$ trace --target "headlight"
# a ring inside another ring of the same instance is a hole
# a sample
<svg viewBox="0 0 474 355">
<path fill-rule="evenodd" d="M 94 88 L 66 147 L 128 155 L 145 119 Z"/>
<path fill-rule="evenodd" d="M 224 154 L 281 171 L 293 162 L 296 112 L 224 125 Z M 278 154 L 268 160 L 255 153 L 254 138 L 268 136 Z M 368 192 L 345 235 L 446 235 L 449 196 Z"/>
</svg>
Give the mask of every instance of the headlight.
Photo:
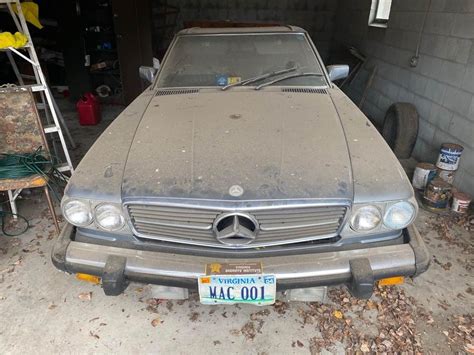
<svg viewBox="0 0 474 355">
<path fill-rule="evenodd" d="M 365 206 L 356 210 L 353 214 L 351 218 L 350 224 L 352 229 L 358 232 L 370 231 L 377 227 L 381 221 L 381 214 L 378 208 L 374 206 Z"/>
<path fill-rule="evenodd" d="M 95 220 L 98 226 L 105 230 L 110 231 L 115 231 L 120 229 L 125 225 L 125 221 L 120 209 L 116 206 L 108 204 L 102 204 L 97 206 L 95 210 Z"/>
<path fill-rule="evenodd" d="M 62 208 L 64 217 L 66 218 L 68 222 L 76 226 L 80 226 L 81 227 L 89 225 L 93 219 L 89 204 L 85 202 L 78 200 L 69 200 L 63 204 Z"/>
<path fill-rule="evenodd" d="M 416 209 L 411 203 L 403 201 L 394 204 L 387 208 L 384 218 L 384 225 L 389 228 L 394 229 L 402 229 L 409 225 L 412 221 L 415 215 Z"/>
</svg>

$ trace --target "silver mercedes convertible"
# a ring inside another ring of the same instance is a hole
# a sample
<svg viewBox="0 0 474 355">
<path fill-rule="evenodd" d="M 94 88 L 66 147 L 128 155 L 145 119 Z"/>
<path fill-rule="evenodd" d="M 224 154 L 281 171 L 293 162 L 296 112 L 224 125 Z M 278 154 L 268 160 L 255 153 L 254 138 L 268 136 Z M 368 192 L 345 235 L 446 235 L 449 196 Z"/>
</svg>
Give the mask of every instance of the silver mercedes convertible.
<svg viewBox="0 0 474 355">
<path fill-rule="evenodd" d="M 395 156 L 369 120 L 333 82 L 348 75 L 348 65 L 325 66 L 307 33 L 302 28 L 284 26 L 255 28 L 186 29 L 176 35 L 158 70 L 141 67 L 141 73 L 151 79 L 151 84 L 105 131 L 82 160 L 69 182 L 61 206 L 66 223 L 52 253 L 53 265 L 66 272 L 95 277 L 108 295 L 118 295 L 133 281 L 157 285 L 169 291 L 197 290 L 203 304 L 229 303 L 272 304 L 281 290 L 299 295 L 331 285 L 345 284 L 356 297 L 370 297 L 375 282 L 419 275 L 428 268 L 430 257 L 420 236 L 413 224 L 418 208 L 411 185 Z"/>
</svg>

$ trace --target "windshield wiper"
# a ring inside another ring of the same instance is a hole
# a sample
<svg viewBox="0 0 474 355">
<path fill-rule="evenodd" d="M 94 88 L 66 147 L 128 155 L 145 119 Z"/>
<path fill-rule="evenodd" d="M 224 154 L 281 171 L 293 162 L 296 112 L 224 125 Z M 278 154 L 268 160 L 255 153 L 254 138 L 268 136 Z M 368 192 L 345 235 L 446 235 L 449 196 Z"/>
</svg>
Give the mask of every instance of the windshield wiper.
<svg viewBox="0 0 474 355">
<path fill-rule="evenodd" d="M 284 74 L 293 71 L 297 70 L 297 69 L 296 65 L 295 67 L 275 71 L 259 75 L 259 76 L 252 77 L 239 82 L 233 83 L 222 87 L 221 90 L 225 90 L 231 87 L 238 86 L 242 86 L 261 80 L 277 75 Z"/>
<path fill-rule="evenodd" d="M 259 90 L 264 87 L 278 82 L 292 78 L 304 76 L 318 76 L 322 77 L 323 75 L 322 73 L 308 72 L 306 73 L 297 73 L 285 76 L 275 79 L 271 81 L 266 82 L 260 85 L 255 87 L 255 90 Z"/>
</svg>

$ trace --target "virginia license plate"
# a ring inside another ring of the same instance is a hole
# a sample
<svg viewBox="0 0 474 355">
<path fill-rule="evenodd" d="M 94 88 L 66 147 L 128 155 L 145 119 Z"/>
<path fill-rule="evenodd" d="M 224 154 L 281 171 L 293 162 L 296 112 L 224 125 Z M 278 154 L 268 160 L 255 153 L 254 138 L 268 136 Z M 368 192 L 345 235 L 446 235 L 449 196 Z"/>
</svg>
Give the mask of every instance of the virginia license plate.
<svg viewBox="0 0 474 355">
<path fill-rule="evenodd" d="M 214 304 L 227 304 L 244 303 L 258 305 L 269 305 L 275 303 L 276 287 L 276 280 L 274 275 L 259 273 L 254 273 L 262 270 L 260 263 L 252 263 L 250 264 L 209 264 L 206 268 L 207 275 L 198 278 L 199 290 L 199 294 L 201 303 L 209 305 Z"/>
</svg>

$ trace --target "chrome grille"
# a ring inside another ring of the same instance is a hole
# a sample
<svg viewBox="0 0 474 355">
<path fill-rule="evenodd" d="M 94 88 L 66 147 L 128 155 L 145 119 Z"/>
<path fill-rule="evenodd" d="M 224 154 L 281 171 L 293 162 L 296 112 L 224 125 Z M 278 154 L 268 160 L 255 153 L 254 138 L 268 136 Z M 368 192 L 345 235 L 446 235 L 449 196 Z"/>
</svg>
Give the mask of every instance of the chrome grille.
<svg viewBox="0 0 474 355">
<path fill-rule="evenodd" d="M 172 206 L 136 204 L 128 204 L 127 209 L 136 233 L 141 238 L 167 241 L 223 248 L 232 248 L 217 241 L 213 232 L 213 222 L 220 214 L 234 211 L 233 209 Z M 236 211 L 248 213 L 254 216 L 259 223 L 260 230 L 255 241 L 248 245 L 242 247 L 251 248 L 292 243 L 336 237 L 345 215 L 346 206 L 337 206 L 283 207 L 276 207 L 253 209 L 236 209 Z"/>
</svg>

